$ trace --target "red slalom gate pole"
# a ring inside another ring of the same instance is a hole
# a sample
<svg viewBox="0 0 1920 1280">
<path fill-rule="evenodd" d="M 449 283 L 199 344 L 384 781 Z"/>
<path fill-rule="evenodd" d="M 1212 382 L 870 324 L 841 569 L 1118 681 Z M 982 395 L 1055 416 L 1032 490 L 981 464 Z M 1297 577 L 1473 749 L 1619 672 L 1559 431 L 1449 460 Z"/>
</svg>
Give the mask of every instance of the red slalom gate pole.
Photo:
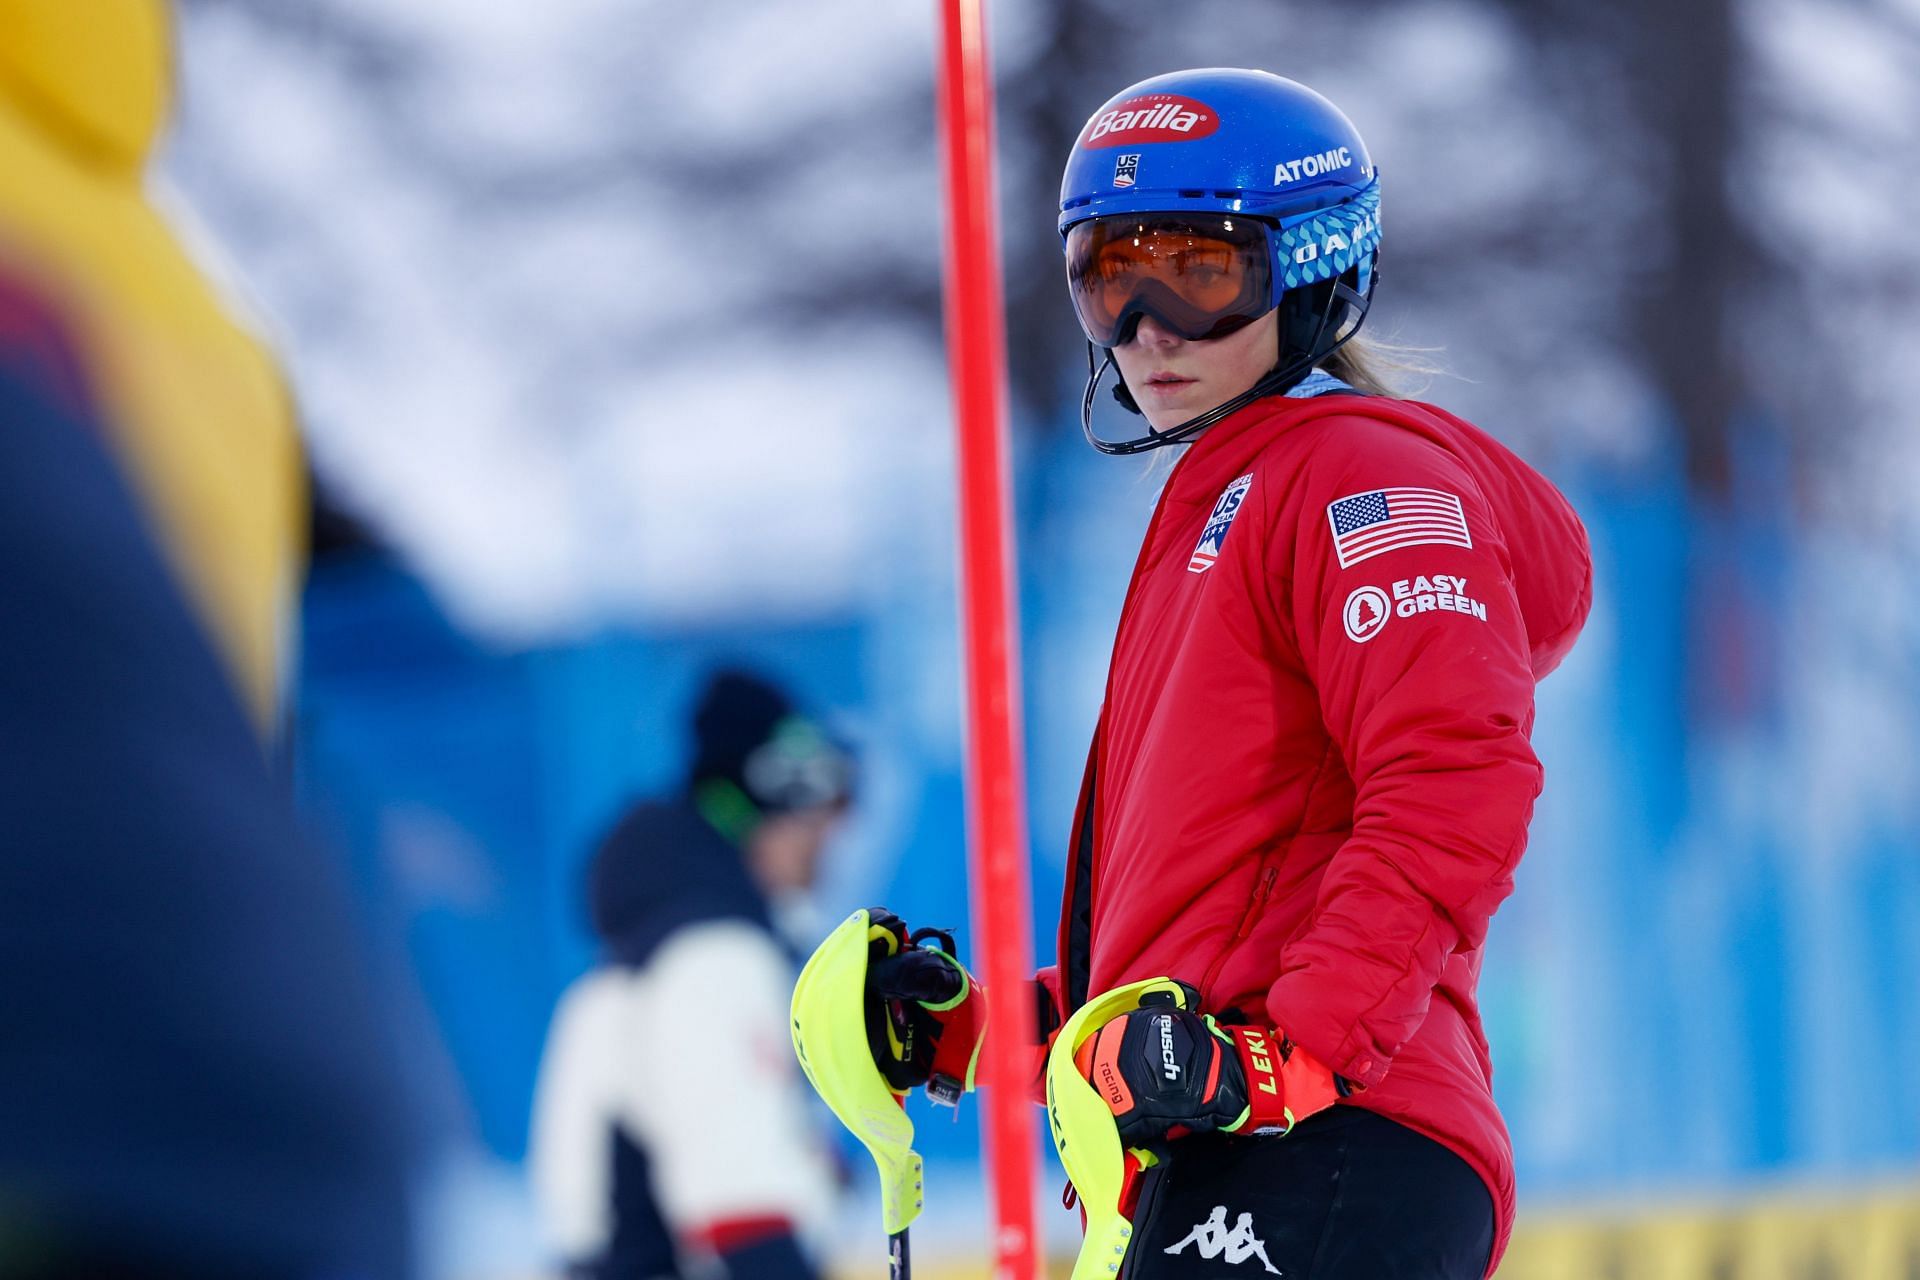
<svg viewBox="0 0 1920 1280">
<path fill-rule="evenodd" d="M 1034 1016 L 1028 984 L 1032 975 L 1017 646 L 1010 608 L 1012 575 L 1005 400 L 1005 342 L 994 204 L 991 92 L 981 0 L 942 0 L 938 100 L 948 210 L 944 260 L 946 329 L 955 402 L 959 492 L 961 610 L 967 667 L 968 799 L 973 915 L 991 1028 L 981 1066 L 989 1179 L 995 1218 L 994 1252 L 996 1280 L 1035 1280 L 1034 1110 L 1026 1095 L 1025 1028 Z"/>
</svg>

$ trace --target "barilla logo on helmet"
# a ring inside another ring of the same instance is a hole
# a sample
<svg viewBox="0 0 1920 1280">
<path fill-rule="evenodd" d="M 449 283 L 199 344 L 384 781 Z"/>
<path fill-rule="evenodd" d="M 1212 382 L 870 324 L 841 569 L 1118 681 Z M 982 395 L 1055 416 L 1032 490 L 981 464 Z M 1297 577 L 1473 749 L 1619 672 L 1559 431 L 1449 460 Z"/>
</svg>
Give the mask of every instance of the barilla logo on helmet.
<svg viewBox="0 0 1920 1280">
<path fill-rule="evenodd" d="M 1118 146 L 1194 140 L 1213 134 L 1221 124 L 1218 112 L 1194 99 L 1178 95 L 1155 93 L 1133 97 L 1109 107 L 1095 116 L 1084 129 L 1079 145 L 1087 150 Z"/>
</svg>

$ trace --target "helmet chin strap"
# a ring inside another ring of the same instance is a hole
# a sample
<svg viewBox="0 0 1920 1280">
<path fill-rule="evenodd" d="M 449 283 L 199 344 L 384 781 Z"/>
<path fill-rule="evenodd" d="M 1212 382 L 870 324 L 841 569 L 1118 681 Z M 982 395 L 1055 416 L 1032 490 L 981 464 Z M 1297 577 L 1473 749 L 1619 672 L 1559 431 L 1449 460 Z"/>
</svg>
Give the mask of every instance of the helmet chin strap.
<svg viewBox="0 0 1920 1280">
<path fill-rule="evenodd" d="M 1318 362 L 1337 351 L 1358 333 L 1369 309 L 1376 269 L 1363 296 L 1341 280 L 1336 282 L 1321 313 L 1313 337 L 1302 354 L 1289 361 L 1283 359 L 1245 391 L 1184 422 L 1163 431 L 1149 424 L 1146 435 L 1123 441 L 1102 440 L 1093 430 L 1092 413 L 1100 382 L 1108 368 L 1115 368 L 1114 349 L 1104 347 L 1105 359 L 1096 362 L 1094 343 L 1088 342 L 1089 375 L 1081 404 L 1081 423 L 1086 440 L 1098 451 L 1113 456 L 1128 456 L 1161 447 L 1188 442 L 1212 426 L 1256 400 L 1285 392 L 1304 378 Z M 1355 322 L 1322 351 L 1319 346 L 1340 303 L 1355 312 Z"/>
</svg>

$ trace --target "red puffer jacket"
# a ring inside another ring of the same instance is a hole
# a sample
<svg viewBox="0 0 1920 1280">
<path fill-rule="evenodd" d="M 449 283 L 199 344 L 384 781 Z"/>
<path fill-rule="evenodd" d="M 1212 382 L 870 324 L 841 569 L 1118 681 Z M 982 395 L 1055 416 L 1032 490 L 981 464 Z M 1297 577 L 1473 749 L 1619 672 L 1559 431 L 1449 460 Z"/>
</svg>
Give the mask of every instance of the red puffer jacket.
<svg viewBox="0 0 1920 1280">
<path fill-rule="evenodd" d="M 1496 1263 L 1509 1235 L 1514 1205 L 1511 1144 L 1491 1095 L 1491 1065 L 1474 994 L 1488 921 L 1513 884 L 1542 770 L 1529 744 L 1535 685 L 1570 649 L 1592 602 L 1586 533 L 1569 504 L 1549 482 L 1480 430 L 1430 405 L 1355 395 L 1263 399 L 1211 429 L 1176 464 L 1150 524 L 1120 618 L 1104 706 L 1090 755 L 1063 904 L 1058 974 L 1044 975 L 1065 1010 L 1123 983 L 1166 974 L 1197 985 L 1206 1007 L 1275 1026 L 1363 1090 L 1348 1099 L 1433 1137 L 1464 1157 L 1487 1181 L 1498 1212 Z"/>
</svg>

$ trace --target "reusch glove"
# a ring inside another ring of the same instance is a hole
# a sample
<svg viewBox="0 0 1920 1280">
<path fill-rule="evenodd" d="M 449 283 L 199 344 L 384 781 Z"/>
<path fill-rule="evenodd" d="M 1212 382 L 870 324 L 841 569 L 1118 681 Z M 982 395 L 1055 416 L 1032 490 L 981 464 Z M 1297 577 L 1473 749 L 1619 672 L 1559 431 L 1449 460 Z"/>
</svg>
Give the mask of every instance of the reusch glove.
<svg viewBox="0 0 1920 1280">
<path fill-rule="evenodd" d="M 1192 1133 L 1286 1134 L 1297 1122 L 1332 1105 L 1345 1092 L 1333 1072 L 1276 1031 L 1244 1026 L 1226 1026 L 1168 1003 L 1148 1005 L 1107 1022 L 1078 1052 L 1075 1063 L 1113 1110 L 1124 1146 L 1141 1147 Z"/>
<path fill-rule="evenodd" d="M 882 908 L 871 908 L 866 1014 L 869 1045 L 876 1065 L 893 1091 L 903 1094 L 924 1085 L 933 1101 L 956 1106 L 962 1093 L 972 1090 L 985 1029 L 986 1005 L 983 989 L 952 953 L 956 948 L 951 934 L 934 928 L 910 932 L 899 918 Z"/>
</svg>

